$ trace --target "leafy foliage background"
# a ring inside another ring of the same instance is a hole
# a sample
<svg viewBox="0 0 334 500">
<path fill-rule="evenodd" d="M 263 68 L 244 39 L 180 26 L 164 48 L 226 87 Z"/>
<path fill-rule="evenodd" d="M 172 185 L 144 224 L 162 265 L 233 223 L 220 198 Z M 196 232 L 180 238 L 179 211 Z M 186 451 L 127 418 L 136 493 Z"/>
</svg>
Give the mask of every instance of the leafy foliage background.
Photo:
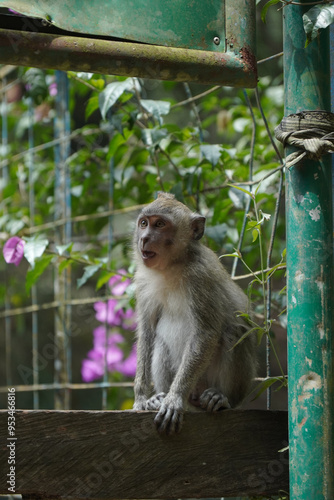
<svg viewBox="0 0 334 500">
<path fill-rule="evenodd" d="M 253 165 L 253 179 L 258 181 L 280 166 L 256 101 L 255 92 L 219 87 L 212 89 L 202 86 L 82 73 L 70 73 L 71 150 L 67 162 L 71 180 L 71 215 L 73 219 L 71 245 L 60 249 L 55 244 L 53 223 L 56 216 L 57 202 L 55 195 L 54 151 L 52 147 L 35 149 L 33 160 L 33 174 L 29 173 L 29 124 L 33 113 L 33 141 L 35 146 L 53 142 L 56 91 L 54 72 L 28 68 L 19 68 L 9 76 L 13 84 L 6 95 L 8 110 L 8 143 L 0 149 L 1 161 L 9 159 L 8 176 L 3 175 L 0 183 L 0 236 L 2 243 L 15 235 L 28 239 L 34 249 L 47 241 L 42 253 L 35 254 L 29 264 L 22 261 L 18 269 L 10 268 L 1 260 L 0 307 L 22 307 L 30 303 L 31 287 L 36 284 L 38 302 L 53 301 L 53 274 L 71 269 L 72 297 L 80 299 L 104 294 L 107 281 L 120 268 L 132 270 L 131 230 L 139 206 L 152 201 L 157 191 L 162 190 L 174 193 L 178 199 L 207 217 L 206 243 L 220 255 L 234 253 L 237 248 L 248 200 L 250 163 Z M 262 108 L 271 131 L 283 117 L 283 93 L 280 61 L 260 66 L 259 94 Z M 272 227 L 271 219 L 264 217 L 259 225 L 252 203 L 241 252 L 247 268 L 239 262 L 237 274 L 249 274 L 262 269 L 259 240 L 254 232 L 261 230 L 260 248 L 266 255 Z M 73 338 L 73 381 L 80 382 L 80 363 L 90 347 L 92 330 L 97 324 L 92 306 L 78 306 L 73 308 L 74 323 L 80 326 L 80 334 Z M 12 353 L 12 361 L 15 366 L 17 353 L 31 366 L 31 318 L 20 314 L 12 319 L 17 345 L 16 354 Z M 255 185 L 257 210 L 270 215 L 274 213 L 277 200 L 279 172 Z M 284 294 L 279 294 L 284 285 L 283 271 L 278 271 L 273 282 L 273 315 L 279 330 L 284 323 Z M 268 44 L 270 28 L 261 23 L 259 37 L 259 58 L 271 55 L 281 43 L 279 29 Z M 273 265 L 281 263 L 284 252 L 284 214 L 282 209 L 278 223 L 272 259 Z M 265 315 L 264 288 L 255 284 L 251 288 L 254 308 L 261 322 Z M 47 311 L 39 311 L 39 321 L 43 326 L 39 347 L 41 351 L 53 329 L 53 319 Z M 96 399 L 74 395 L 73 407 L 96 407 Z M 41 381 L 47 383 L 53 380 L 53 368 L 50 362 L 40 373 Z M 111 394 L 110 406 L 119 407 L 125 397 Z M 113 213 L 112 250 L 109 255 L 109 215 Z M 34 189 L 34 213 L 32 217 L 28 194 Z M 46 393 L 41 406 L 52 407 L 51 396 Z M 21 407 L 31 407 L 30 396 L 22 397 Z M 124 303 L 134 305 L 131 290 Z M 13 383 L 23 383 L 14 369 Z M 246 290 L 253 277 L 249 276 L 242 283 Z M 222 261 L 230 268 L 234 259 L 230 257 Z M 128 335 L 128 344 L 132 344 L 133 336 Z M 191 100 L 196 94 L 202 97 Z"/>
</svg>

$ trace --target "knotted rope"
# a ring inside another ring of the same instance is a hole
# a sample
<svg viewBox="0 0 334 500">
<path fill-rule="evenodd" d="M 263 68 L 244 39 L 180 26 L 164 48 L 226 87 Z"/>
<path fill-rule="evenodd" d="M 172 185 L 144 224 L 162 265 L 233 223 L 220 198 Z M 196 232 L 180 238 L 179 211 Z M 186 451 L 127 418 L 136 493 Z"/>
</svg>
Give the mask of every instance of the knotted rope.
<svg viewBox="0 0 334 500">
<path fill-rule="evenodd" d="M 319 160 L 323 154 L 334 153 L 334 114 L 326 111 L 304 111 L 299 113 L 293 114 L 283 118 L 282 122 L 275 128 L 275 137 L 285 146 L 290 145 L 301 149 L 287 156 L 285 164 L 288 168 L 306 157 L 310 159 Z"/>
</svg>

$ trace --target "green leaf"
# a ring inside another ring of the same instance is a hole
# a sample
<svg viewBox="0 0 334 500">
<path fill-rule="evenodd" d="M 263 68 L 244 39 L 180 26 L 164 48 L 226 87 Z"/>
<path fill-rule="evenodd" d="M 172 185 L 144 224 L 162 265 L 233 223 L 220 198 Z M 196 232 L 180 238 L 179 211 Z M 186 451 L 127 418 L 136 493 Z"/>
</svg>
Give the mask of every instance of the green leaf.
<svg viewBox="0 0 334 500">
<path fill-rule="evenodd" d="M 266 15 L 268 10 L 270 6 L 274 5 L 280 2 L 280 0 L 271 0 L 265 4 L 261 12 L 261 19 L 265 24 L 266 22 Z"/>
<path fill-rule="evenodd" d="M 158 145 L 162 139 L 164 139 L 168 134 L 168 133 L 167 129 L 163 128 L 164 129 L 159 128 L 155 127 L 157 128 L 150 128 L 142 129 L 142 139 L 146 146 L 150 147 L 154 147 Z"/>
<path fill-rule="evenodd" d="M 239 190 L 232 188 L 228 190 L 228 195 L 233 204 L 236 209 L 241 210 L 244 208 L 246 198 L 244 193 Z"/>
<path fill-rule="evenodd" d="M 318 36 L 319 30 L 327 27 L 334 22 L 334 4 L 327 5 L 317 5 L 313 7 L 303 15 L 303 24 L 305 32 L 307 36 L 305 47 L 313 40 Z"/>
<path fill-rule="evenodd" d="M 114 276 L 115 274 L 115 272 L 111 272 L 104 270 L 102 270 L 96 286 L 96 290 L 98 290 L 106 283 L 110 280 L 110 278 Z"/>
<path fill-rule="evenodd" d="M 59 275 L 68 267 L 73 263 L 73 260 L 71 259 L 65 259 L 59 264 L 58 269 L 58 273 Z"/>
<path fill-rule="evenodd" d="M 236 258 L 234 257 L 241 258 L 242 258 L 241 253 L 240 255 L 237 251 L 231 254 L 224 254 L 220 256 L 219 255 L 219 259 L 226 257 L 231 257 Z"/>
<path fill-rule="evenodd" d="M 166 101 L 154 100 L 146 99 L 142 99 L 141 98 L 140 103 L 142 107 L 156 118 L 160 124 L 161 126 L 162 122 L 162 115 L 166 115 L 169 113 L 170 109 L 170 103 Z"/>
<path fill-rule="evenodd" d="M 254 199 L 254 194 L 251 192 L 239 186 L 238 186 L 231 184 L 227 184 L 229 187 L 239 190 L 243 192 L 249 196 L 253 199 Z"/>
<path fill-rule="evenodd" d="M 240 312 L 242 313 L 237 314 L 237 317 L 239 317 L 243 318 L 248 325 L 253 327 L 258 328 L 258 327 L 257 323 L 254 322 L 251 317 L 250 314 Z"/>
<path fill-rule="evenodd" d="M 254 195 L 254 197 L 256 197 L 261 187 L 262 182 L 260 182 L 256 188 Z"/>
<path fill-rule="evenodd" d="M 136 79 L 128 78 L 123 81 L 118 81 L 110 83 L 99 95 L 99 105 L 102 117 L 105 119 L 108 112 L 117 101 L 121 97 L 124 92 L 134 90 L 135 84 L 139 85 Z"/>
<path fill-rule="evenodd" d="M 94 112 L 98 109 L 99 109 L 99 96 L 97 95 L 95 95 L 89 99 L 86 106 L 85 113 L 85 119 L 87 120 L 92 114 Z"/>
<path fill-rule="evenodd" d="M 24 220 L 12 219 L 11 221 L 10 219 L 6 225 L 6 230 L 12 235 L 16 235 L 25 225 L 25 224 Z"/>
<path fill-rule="evenodd" d="M 254 327 L 244 333 L 238 340 L 229 350 L 230 351 L 232 351 L 235 347 L 241 343 L 251 334 L 256 331 L 260 330 L 262 328 L 258 327 Z"/>
<path fill-rule="evenodd" d="M 85 284 L 87 280 L 91 277 L 101 268 L 103 264 L 101 263 L 98 264 L 85 266 L 87 267 L 84 268 L 84 273 L 82 277 L 78 279 L 77 280 L 77 288 L 79 288 L 84 284 Z"/>
<path fill-rule="evenodd" d="M 45 71 L 35 68 L 29 68 L 26 72 L 23 77 L 23 81 L 24 81 L 27 94 L 33 99 L 35 103 L 39 104 L 47 97 L 48 93 L 48 89 L 45 78 Z"/>
<path fill-rule="evenodd" d="M 267 280 L 268 278 L 273 276 L 277 269 L 282 266 L 282 263 L 281 262 L 279 263 L 274 266 L 268 271 L 267 271 L 266 276 Z"/>
<path fill-rule="evenodd" d="M 57 251 L 60 256 L 64 255 L 65 252 L 70 252 L 73 246 L 73 242 L 70 242 L 70 243 L 63 245 L 56 245 L 56 247 L 55 247 Z"/>
<path fill-rule="evenodd" d="M 252 242 L 254 243 L 257 239 L 259 235 L 259 230 L 257 229 L 253 229 L 252 232 L 253 239 Z"/>
<path fill-rule="evenodd" d="M 40 258 L 43 254 L 48 244 L 49 243 L 47 239 L 28 239 L 24 247 L 24 255 L 27 260 L 33 269 L 35 264 L 36 259 Z"/>
<path fill-rule="evenodd" d="M 216 166 L 220 159 L 222 149 L 221 145 L 215 144 L 211 145 L 202 145 L 200 146 L 200 150 L 203 156 L 214 166 Z"/>
<path fill-rule="evenodd" d="M 109 144 L 109 147 L 107 155 L 107 159 L 109 160 L 114 157 L 118 148 L 126 142 L 126 140 L 121 133 L 116 133 L 113 137 Z"/>
<path fill-rule="evenodd" d="M 262 393 L 270 387 L 277 382 L 281 382 L 281 386 L 287 385 L 286 384 L 286 379 L 283 377 L 271 377 L 261 382 L 256 388 L 257 392 L 252 400 L 253 401 L 259 397 Z"/>
<path fill-rule="evenodd" d="M 111 114 L 111 116 L 108 115 L 108 121 L 111 126 L 117 131 L 121 134 L 123 135 L 123 128 L 122 119 L 122 115 L 118 113 L 119 114 Z"/>
<path fill-rule="evenodd" d="M 29 269 L 26 275 L 26 282 L 25 286 L 27 294 L 29 294 L 31 288 L 37 280 L 47 268 L 51 262 L 54 256 L 52 255 L 44 255 L 44 256 L 34 262 L 34 267 L 31 269 Z"/>
</svg>

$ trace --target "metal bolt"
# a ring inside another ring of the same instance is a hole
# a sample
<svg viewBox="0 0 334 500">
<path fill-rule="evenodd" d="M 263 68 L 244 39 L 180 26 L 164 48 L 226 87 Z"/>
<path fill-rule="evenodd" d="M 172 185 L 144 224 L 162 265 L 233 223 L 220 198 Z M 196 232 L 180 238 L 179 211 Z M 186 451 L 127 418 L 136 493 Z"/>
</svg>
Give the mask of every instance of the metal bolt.
<svg viewBox="0 0 334 500">
<path fill-rule="evenodd" d="M 220 39 L 217 35 L 213 40 L 216 45 L 219 45 L 220 43 Z"/>
</svg>

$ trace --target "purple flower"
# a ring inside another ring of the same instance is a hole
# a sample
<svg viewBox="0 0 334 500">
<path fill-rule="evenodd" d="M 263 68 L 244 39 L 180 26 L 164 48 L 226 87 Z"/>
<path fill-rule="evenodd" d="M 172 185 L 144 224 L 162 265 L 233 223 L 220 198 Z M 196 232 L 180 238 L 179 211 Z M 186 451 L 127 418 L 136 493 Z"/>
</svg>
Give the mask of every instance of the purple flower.
<svg viewBox="0 0 334 500">
<path fill-rule="evenodd" d="M 57 84 L 58 83 L 54 82 L 50 84 L 48 88 L 49 90 L 49 95 L 52 97 L 56 96 L 58 92 L 57 85 Z"/>
<path fill-rule="evenodd" d="M 102 323 L 106 323 L 113 326 L 120 326 L 122 322 L 122 309 L 116 309 L 118 302 L 116 299 L 111 299 L 106 302 L 97 302 L 93 305 L 96 312 L 96 319 Z"/>
<path fill-rule="evenodd" d="M 95 348 L 93 350 L 89 351 L 87 355 L 89 359 L 94 361 L 100 364 L 103 369 L 106 360 L 107 366 L 110 372 L 115 368 L 115 364 L 119 362 L 123 359 L 123 352 L 120 348 L 115 345 L 113 345 L 107 348 L 103 347 Z"/>
<path fill-rule="evenodd" d="M 94 343 L 94 349 L 88 352 L 87 357 L 89 359 L 83 359 L 81 372 L 82 378 L 85 382 L 90 382 L 104 375 L 105 368 L 105 364 L 107 364 L 107 371 L 116 371 L 118 363 L 122 362 L 124 356 L 123 352 L 116 344 L 117 339 L 119 340 L 124 338 L 122 336 L 118 336 L 118 334 L 114 334 L 108 338 L 108 346 Z M 112 341 L 109 346 L 109 338 L 111 338 Z"/>
<path fill-rule="evenodd" d="M 106 302 L 97 302 L 93 305 L 96 312 L 96 319 L 102 323 L 107 324 L 111 326 L 120 326 L 127 330 L 132 330 L 136 328 L 135 313 L 133 309 L 129 308 L 124 311 L 122 308 L 118 307 L 118 299 L 110 299 Z"/>
<path fill-rule="evenodd" d="M 93 349 L 87 353 L 87 359 L 83 359 L 81 373 L 84 381 L 89 382 L 103 376 L 105 372 L 105 365 L 107 365 L 107 371 L 112 372 L 117 371 L 128 377 L 133 377 L 136 372 L 136 346 L 133 347 L 128 357 L 124 360 L 124 354 L 121 348 L 118 344 L 122 344 L 125 340 L 123 336 L 118 332 L 110 332 L 108 326 L 121 328 L 125 330 L 133 330 L 136 326 L 134 309 L 130 308 L 125 309 L 120 306 L 119 299 L 114 298 L 104 302 L 97 302 L 93 305 L 96 312 L 96 319 L 103 324 L 93 329 Z M 130 279 L 122 277 L 127 274 L 124 269 L 119 269 L 117 275 L 113 276 L 109 281 L 110 288 L 113 295 L 119 297 L 123 295 L 131 282 Z"/>
<path fill-rule="evenodd" d="M 107 330 L 105 326 L 99 326 L 93 330 L 94 344 L 94 348 L 105 347 L 106 345 L 106 338 Z M 115 344 L 124 342 L 124 338 L 121 334 L 117 333 L 112 333 L 114 334 L 108 335 L 108 345 L 115 345 Z"/>
<path fill-rule="evenodd" d="M 116 370 L 128 377 L 134 377 L 136 373 L 137 360 L 136 345 L 134 345 L 129 355 L 125 360 L 120 363 L 119 362 L 116 366 Z"/>
<path fill-rule="evenodd" d="M 118 269 L 118 274 L 112 277 L 109 281 L 109 285 L 111 289 L 113 295 L 119 296 L 123 295 L 127 288 L 131 283 L 131 280 L 127 278 L 125 280 L 120 276 L 126 274 L 126 272 L 124 269 L 120 269 L 119 271 Z"/>
<path fill-rule="evenodd" d="M 88 359 L 84 359 L 82 362 L 81 374 L 82 378 L 85 382 L 91 382 L 103 376 L 104 372 L 103 365 L 95 361 Z"/>
<path fill-rule="evenodd" d="M 102 377 L 105 371 L 105 364 L 107 364 L 107 369 L 109 372 L 118 371 L 126 376 L 133 377 L 136 371 L 136 349 L 134 345 L 128 358 L 124 360 L 124 354 L 122 350 L 117 344 L 124 342 L 124 337 L 118 333 L 113 333 L 107 336 L 107 346 L 106 343 L 106 336 L 107 332 L 105 327 L 100 326 L 93 330 L 94 340 L 94 348 L 88 352 L 87 359 L 83 359 L 81 371 L 82 379 L 87 383 Z"/>
<path fill-rule="evenodd" d="M 5 244 L 3 248 L 3 255 L 6 263 L 12 263 L 17 266 L 18 266 L 22 259 L 24 254 L 24 249 L 25 241 L 18 237 L 14 236 L 9 239 Z"/>
</svg>

